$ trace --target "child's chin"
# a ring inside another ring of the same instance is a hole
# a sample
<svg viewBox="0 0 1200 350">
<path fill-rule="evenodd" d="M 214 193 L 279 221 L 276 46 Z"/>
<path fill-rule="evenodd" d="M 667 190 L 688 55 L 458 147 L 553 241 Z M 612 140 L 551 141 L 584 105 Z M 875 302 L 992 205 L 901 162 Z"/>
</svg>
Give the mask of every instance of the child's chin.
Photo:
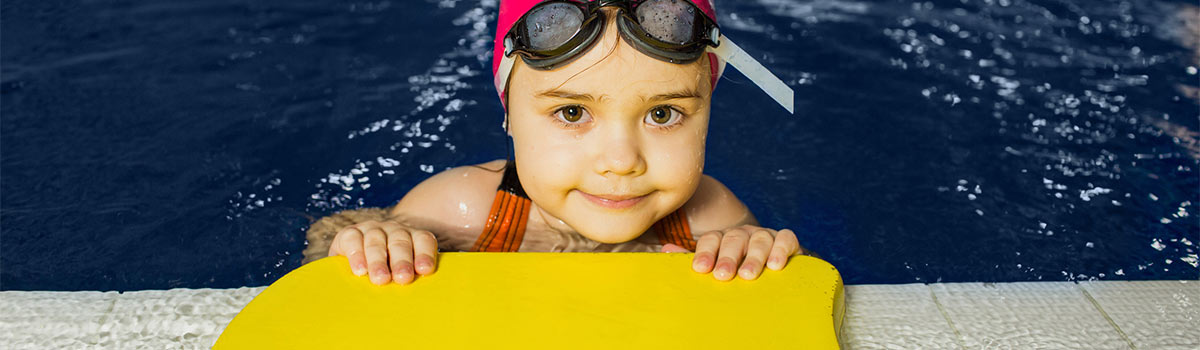
<svg viewBox="0 0 1200 350">
<path fill-rule="evenodd" d="M 608 244 L 617 244 L 631 241 L 637 238 L 648 229 L 648 227 L 640 229 L 636 227 L 624 227 L 627 225 L 615 225 L 611 223 L 593 222 L 591 227 L 580 229 L 578 230 L 582 236 L 597 242 Z"/>
</svg>

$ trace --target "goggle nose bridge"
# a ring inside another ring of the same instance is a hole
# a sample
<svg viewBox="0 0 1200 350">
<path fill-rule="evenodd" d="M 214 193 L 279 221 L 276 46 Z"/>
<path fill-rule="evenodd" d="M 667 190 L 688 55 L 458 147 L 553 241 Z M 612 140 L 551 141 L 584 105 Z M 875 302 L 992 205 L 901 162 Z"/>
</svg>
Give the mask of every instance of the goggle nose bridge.
<svg viewBox="0 0 1200 350">
<path fill-rule="evenodd" d="M 634 1 L 627 0 L 600 0 L 595 2 L 597 7 L 600 7 L 618 5 L 622 8 L 628 8 L 628 5 Z"/>
</svg>

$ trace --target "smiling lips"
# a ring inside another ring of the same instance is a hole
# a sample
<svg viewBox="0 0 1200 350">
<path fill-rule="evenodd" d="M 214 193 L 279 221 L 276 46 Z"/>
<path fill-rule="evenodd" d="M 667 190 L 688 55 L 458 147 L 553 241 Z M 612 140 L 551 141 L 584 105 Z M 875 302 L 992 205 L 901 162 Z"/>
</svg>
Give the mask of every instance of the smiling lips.
<svg viewBox="0 0 1200 350">
<path fill-rule="evenodd" d="M 626 195 L 601 195 L 599 196 L 590 194 L 583 191 L 579 191 L 583 196 L 591 202 L 601 207 L 613 209 L 624 209 L 634 206 L 647 196 L 645 195 L 638 196 Z"/>
</svg>

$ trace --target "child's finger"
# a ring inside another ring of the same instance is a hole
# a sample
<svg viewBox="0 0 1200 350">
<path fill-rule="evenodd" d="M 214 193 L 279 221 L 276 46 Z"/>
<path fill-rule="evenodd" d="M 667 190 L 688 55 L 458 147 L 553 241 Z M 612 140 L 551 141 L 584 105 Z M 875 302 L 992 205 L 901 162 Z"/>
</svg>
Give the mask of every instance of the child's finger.
<svg viewBox="0 0 1200 350">
<path fill-rule="evenodd" d="M 778 232 L 771 250 L 770 257 L 768 258 L 767 267 L 776 270 L 781 270 L 786 264 L 789 257 L 797 252 L 799 248 L 797 239 L 791 230 L 785 229 Z"/>
<path fill-rule="evenodd" d="M 378 226 L 373 225 L 365 229 L 363 235 L 364 245 L 364 249 L 368 271 L 371 282 L 380 285 L 390 282 L 391 277 L 389 272 L 386 245 L 387 234 Z"/>
<path fill-rule="evenodd" d="M 430 231 L 415 230 L 411 232 L 414 248 L 415 272 L 424 275 L 428 275 L 434 272 L 436 264 L 437 247 L 437 241 L 434 235 Z"/>
<path fill-rule="evenodd" d="M 392 278 L 397 284 L 406 284 L 411 282 L 414 278 L 413 263 L 413 244 L 409 231 L 401 229 L 392 232 L 388 235 L 387 241 L 389 264 L 391 266 Z"/>
<path fill-rule="evenodd" d="M 731 280 L 734 276 L 734 272 L 744 256 L 749 234 L 745 231 L 739 228 L 734 228 L 726 231 L 723 235 L 718 256 L 716 265 L 713 271 L 713 276 L 719 280 L 724 281 Z"/>
<path fill-rule="evenodd" d="M 338 253 L 347 256 L 350 267 L 353 273 L 359 277 L 367 273 L 365 257 L 363 253 L 363 239 L 361 231 L 354 227 L 350 227 L 343 230 L 343 232 L 338 234 L 341 238 L 338 244 L 340 249 Z"/>
<path fill-rule="evenodd" d="M 767 229 L 758 229 L 752 234 L 749 240 L 747 253 L 738 273 L 741 278 L 745 280 L 752 280 L 757 278 L 761 272 L 764 263 L 775 239 L 773 235 Z"/>
<path fill-rule="evenodd" d="M 719 231 L 712 231 L 701 236 L 697 243 L 696 253 L 694 257 L 693 266 L 694 271 L 701 273 L 707 273 L 712 271 L 720 243 L 720 239 L 721 235 Z"/>
<path fill-rule="evenodd" d="M 662 253 L 687 253 L 692 251 L 674 244 L 668 243 L 663 246 L 661 250 Z"/>
</svg>

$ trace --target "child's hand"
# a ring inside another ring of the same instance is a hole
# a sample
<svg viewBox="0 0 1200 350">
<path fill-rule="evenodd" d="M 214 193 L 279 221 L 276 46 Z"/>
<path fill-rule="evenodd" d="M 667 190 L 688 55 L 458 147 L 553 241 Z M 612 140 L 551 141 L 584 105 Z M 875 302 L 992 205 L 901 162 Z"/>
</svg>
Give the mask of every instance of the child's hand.
<svg viewBox="0 0 1200 350">
<path fill-rule="evenodd" d="M 415 272 L 424 275 L 432 274 L 435 270 L 438 247 L 436 237 L 430 232 L 411 228 L 391 220 L 384 221 L 368 221 L 345 227 L 337 233 L 329 250 L 329 256 L 344 255 L 348 257 L 351 270 L 359 276 L 369 272 L 370 281 L 378 285 L 383 285 L 393 280 L 401 285 L 412 282 L 415 277 L 414 270 L 414 256 L 415 258 Z"/>
<path fill-rule="evenodd" d="M 697 242 L 693 265 L 695 272 L 706 273 L 712 271 L 715 278 L 724 281 L 733 279 L 735 269 L 740 265 L 737 274 L 746 280 L 754 280 L 761 274 L 764 263 L 773 270 L 781 270 L 786 264 L 790 256 L 803 252 L 794 233 L 787 229 L 778 231 L 750 225 L 748 225 L 718 231 L 711 231 L 701 236 Z M 666 244 L 661 250 L 666 253 L 681 252 L 689 252 L 688 250 L 673 244 Z M 714 261 L 716 266 L 714 271 Z"/>
</svg>

